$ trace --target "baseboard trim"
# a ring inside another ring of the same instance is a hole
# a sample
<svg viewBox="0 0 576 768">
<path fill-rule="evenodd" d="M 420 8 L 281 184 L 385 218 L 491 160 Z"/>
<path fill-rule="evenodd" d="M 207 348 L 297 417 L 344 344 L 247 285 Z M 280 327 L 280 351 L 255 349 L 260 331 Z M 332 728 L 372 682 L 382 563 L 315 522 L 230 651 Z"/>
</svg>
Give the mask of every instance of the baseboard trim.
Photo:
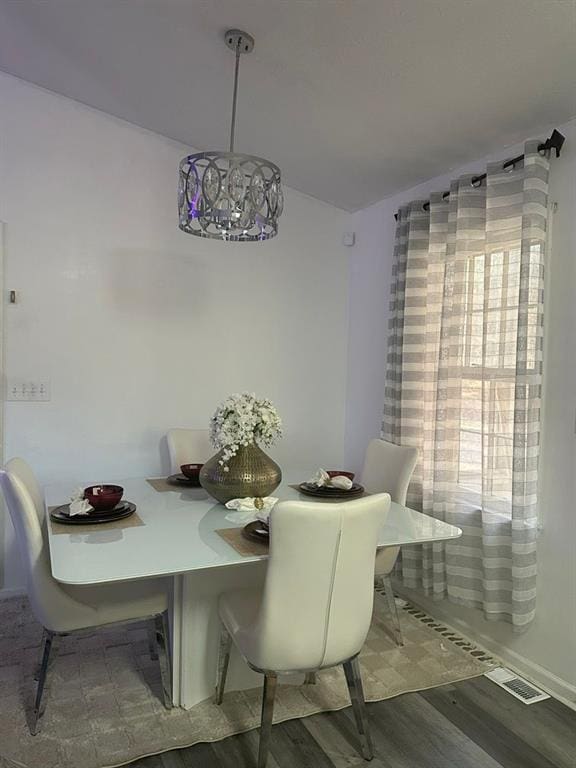
<svg viewBox="0 0 576 768">
<path fill-rule="evenodd" d="M 576 686 L 560 678 L 545 668 L 504 645 L 483 635 L 479 640 L 478 632 L 463 619 L 451 615 L 449 611 L 445 609 L 442 602 L 436 602 L 429 600 L 410 589 L 404 589 L 401 585 L 395 584 L 395 590 L 399 595 L 404 596 L 412 603 L 436 618 L 452 630 L 463 634 L 481 649 L 494 656 L 506 666 L 529 680 L 549 694 L 576 712 Z"/>
</svg>

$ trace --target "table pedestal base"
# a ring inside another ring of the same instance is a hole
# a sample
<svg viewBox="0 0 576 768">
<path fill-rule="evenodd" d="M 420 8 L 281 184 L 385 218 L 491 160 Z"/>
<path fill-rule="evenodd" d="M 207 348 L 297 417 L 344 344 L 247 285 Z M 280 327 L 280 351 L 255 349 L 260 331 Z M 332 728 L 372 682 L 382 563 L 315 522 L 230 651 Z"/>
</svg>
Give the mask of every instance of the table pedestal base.
<svg viewBox="0 0 576 768">
<path fill-rule="evenodd" d="M 267 563 L 263 561 L 219 568 L 206 569 L 174 576 L 171 613 L 171 630 L 173 705 L 188 709 L 214 695 L 216 682 L 220 632 L 220 622 L 218 614 L 218 598 L 221 593 L 234 590 L 261 586 L 264 580 Z M 261 687 L 263 682 L 262 676 L 252 671 L 234 648 L 231 655 L 226 687 L 227 691 Z M 282 683 L 302 684 L 302 675 L 283 677 Z"/>
</svg>

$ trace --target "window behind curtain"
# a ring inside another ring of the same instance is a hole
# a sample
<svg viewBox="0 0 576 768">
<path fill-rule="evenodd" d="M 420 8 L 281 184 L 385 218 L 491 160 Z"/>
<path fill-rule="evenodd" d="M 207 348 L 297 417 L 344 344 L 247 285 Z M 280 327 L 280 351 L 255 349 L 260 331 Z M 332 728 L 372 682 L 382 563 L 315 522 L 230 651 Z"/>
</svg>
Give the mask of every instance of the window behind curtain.
<svg viewBox="0 0 576 768">
<path fill-rule="evenodd" d="M 464 497 L 475 504 L 482 500 L 484 508 L 510 515 L 512 496 L 512 461 L 514 418 L 514 395 L 517 372 L 517 336 L 520 293 L 520 244 L 512 248 L 472 256 L 466 263 L 466 294 L 464 302 L 464 325 L 462 333 L 462 399 L 458 483 Z M 535 243 L 530 249 L 528 292 L 528 313 L 527 364 L 529 369 L 534 369 L 536 362 L 538 307 L 538 287 L 541 243 Z"/>
</svg>

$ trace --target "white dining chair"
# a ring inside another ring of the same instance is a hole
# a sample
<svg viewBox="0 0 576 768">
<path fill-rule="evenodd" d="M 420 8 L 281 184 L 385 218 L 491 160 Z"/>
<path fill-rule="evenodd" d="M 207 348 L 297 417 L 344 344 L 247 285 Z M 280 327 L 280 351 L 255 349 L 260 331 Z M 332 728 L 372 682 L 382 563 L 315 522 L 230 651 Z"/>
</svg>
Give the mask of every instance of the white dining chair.
<svg viewBox="0 0 576 768">
<path fill-rule="evenodd" d="M 417 462 L 418 452 L 415 448 L 399 446 L 381 439 L 374 439 L 369 443 L 366 453 L 360 481 L 367 491 L 371 493 L 389 492 L 392 501 L 405 506 L 408 487 Z M 399 546 L 379 548 L 376 556 L 375 569 L 376 584 L 385 590 L 387 602 L 394 626 L 393 632 L 396 643 L 402 647 L 403 640 L 400 622 L 390 577 L 400 550 Z"/>
<path fill-rule="evenodd" d="M 271 732 L 277 676 L 297 672 L 310 674 L 322 669 L 343 664 L 364 758 L 370 761 L 373 753 L 366 715 L 358 657 L 369 629 L 373 610 L 374 559 L 379 533 L 389 512 L 390 498 L 389 494 L 379 494 L 339 504 L 299 501 L 279 502 L 271 512 L 269 557 L 264 585 L 261 590 L 241 590 L 220 595 L 219 612 L 222 625 L 216 703 L 222 703 L 232 642 L 250 667 L 264 676 L 258 768 L 265 768 Z"/>
<path fill-rule="evenodd" d="M 15 457 L 0 472 L 0 484 L 12 521 L 25 571 L 27 592 L 34 616 L 44 629 L 39 670 L 36 675 L 37 686 L 30 729 L 33 736 L 37 733 L 42 712 L 42 699 L 46 687 L 50 658 L 55 653 L 58 637 L 80 630 L 96 628 L 106 625 L 149 619 L 151 630 L 150 635 L 154 658 L 159 660 L 164 703 L 168 709 L 172 706 L 170 671 L 168 655 L 167 584 L 162 578 L 97 586 L 67 586 L 56 581 L 51 572 L 45 509 L 42 494 L 33 472 L 24 460 Z"/>
<path fill-rule="evenodd" d="M 175 428 L 168 431 L 167 435 L 167 439 L 171 468 L 171 472 L 174 474 L 180 473 L 180 466 L 187 463 L 204 463 L 214 452 L 213 448 L 211 447 L 208 430 Z"/>
</svg>

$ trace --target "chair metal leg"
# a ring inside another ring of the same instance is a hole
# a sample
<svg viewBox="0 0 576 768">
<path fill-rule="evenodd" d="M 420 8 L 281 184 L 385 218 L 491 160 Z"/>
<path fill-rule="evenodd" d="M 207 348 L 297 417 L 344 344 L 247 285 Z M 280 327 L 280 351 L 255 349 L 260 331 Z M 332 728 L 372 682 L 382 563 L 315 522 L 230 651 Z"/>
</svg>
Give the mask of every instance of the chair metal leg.
<svg viewBox="0 0 576 768">
<path fill-rule="evenodd" d="M 257 768 L 265 768 L 267 762 L 273 717 L 275 696 L 277 683 L 277 676 L 273 673 L 266 673 L 264 679 L 260 733 Z"/>
<path fill-rule="evenodd" d="M 367 760 L 373 760 L 373 750 L 366 711 L 362 682 L 358 657 L 355 657 L 343 664 L 344 670 L 357 727 L 360 739 L 362 756 Z"/>
<path fill-rule="evenodd" d="M 307 685 L 315 685 L 317 681 L 316 674 L 315 672 L 306 672 L 305 675 L 304 684 Z"/>
<path fill-rule="evenodd" d="M 42 657 L 40 667 L 37 676 L 38 681 L 30 729 L 31 735 L 35 736 L 39 730 L 40 719 L 43 713 L 42 706 L 42 699 L 46 684 L 49 667 L 50 659 L 55 633 L 44 628 Z"/>
<path fill-rule="evenodd" d="M 215 703 L 219 706 L 222 702 L 224 694 L 232 643 L 232 639 L 223 625 L 221 631 L 219 652 L 218 665 L 218 675 L 215 694 Z"/>
<path fill-rule="evenodd" d="M 398 610 L 395 600 L 391 580 L 389 575 L 381 576 L 381 582 L 386 594 L 388 609 L 392 619 L 393 625 L 393 632 L 395 641 L 398 646 L 403 646 L 404 644 Z"/>
<path fill-rule="evenodd" d="M 148 622 L 147 629 L 148 634 L 148 638 L 149 654 L 152 661 L 158 661 L 159 659 L 157 649 L 156 626 L 156 622 Z"/>
<path fill-rule="evenodd" d="M 41 672 L 42 666 L 42 662 L 44 651 L 44 634 L 45 630 L 44 630 L 41 643 L 40 644 L 38 652 L 38 656 L 33 678 L 35 682 L 38 682 Z"/>
<path fill-rule="evenodd" d="M 159 663 L 161 675 L 162 690 L 164 706 L 168 709 L 171 709 L 173 705 L 172 694 L 172 673 L 170 660 L 169 643 L 169 625 L 167 612 L 164 612 L 154 617 L 154 622 L 155 630 L 154 634 L 155 644 L 155 653 Z"/>
</svg>

